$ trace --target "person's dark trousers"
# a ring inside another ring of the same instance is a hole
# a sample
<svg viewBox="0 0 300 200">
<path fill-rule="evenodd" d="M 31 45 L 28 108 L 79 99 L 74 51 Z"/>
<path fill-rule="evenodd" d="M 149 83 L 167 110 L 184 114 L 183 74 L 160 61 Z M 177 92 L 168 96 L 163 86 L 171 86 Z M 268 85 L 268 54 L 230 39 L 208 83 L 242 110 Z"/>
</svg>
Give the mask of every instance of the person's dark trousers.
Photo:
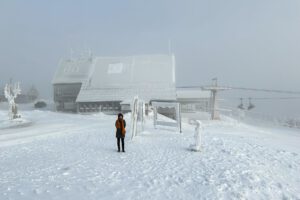
<svg viewBox="0 0 300 200">
<path fill-rule="evenodd" d="M 122 138 L 118 137 L 117 139 L 118 151 L 120 151 L 120 139 L 122 143 L 122 151 L 125 152 L 124 143 L 124 138 Z"/>
</svg>

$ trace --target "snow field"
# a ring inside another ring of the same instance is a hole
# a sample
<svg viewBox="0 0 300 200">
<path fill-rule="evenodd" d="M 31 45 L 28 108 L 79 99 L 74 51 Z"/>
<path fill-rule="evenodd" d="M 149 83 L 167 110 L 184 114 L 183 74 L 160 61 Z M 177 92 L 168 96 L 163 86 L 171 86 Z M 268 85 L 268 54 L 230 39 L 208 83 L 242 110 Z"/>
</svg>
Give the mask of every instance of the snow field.
<svg viewBox="0 0 300 200">
<path fill-rule="evenodd" d="M 264 129 L 243 124 L 227 118 L 220 122 L 203 121 L 204 127 L 202 152 L 196 153 L 188 149 L 193 142 L 194 126 L 183 124 L 183 135 L 166 129 L 154 129 L 152 121 L 147 122 L 145 131 L 131 142 L 130 137 L 130 116 L 126 114 L 125 119 L 128 123 L 126 143 L 125 142 L 126 153 L 116 153 L 116 140 L 114 136 L 114 124 L 116 117 L 102 114 L 90 115 L 76 115 L 56 113 L 45 111 L 28 111 L 22 114 L 35 123 L 28 127 L 0 130 L 0 199 L 169 199 L 300 199 L 300 148 L 290 141 L 299 141 L 300 135 L 292 131 Z"/>
</svg>

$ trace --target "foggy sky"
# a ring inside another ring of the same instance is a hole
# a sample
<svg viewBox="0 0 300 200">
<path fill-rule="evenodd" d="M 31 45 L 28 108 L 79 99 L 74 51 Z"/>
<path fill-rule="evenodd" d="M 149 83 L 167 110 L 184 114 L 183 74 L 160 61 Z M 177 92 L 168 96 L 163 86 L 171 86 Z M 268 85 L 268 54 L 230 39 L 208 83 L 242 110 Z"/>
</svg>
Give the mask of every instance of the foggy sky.
<svg viewBox="0 0 300 200">
<path fill-rule="evenodd" d="M 8 81 L 10 77 L 28 87 L 33 83 L 38 88 L 44 97 L 51 98 L 52 94 L 51 80 L 57 67 L 59 59 L 69 56 L 71 48 L 78 51 L 90 48 L 95 56 L 116 56 L 159 53 L 168 53 L 168 41 L 171 40 L 171 50 L 176 55 L 177 77 L 177 86 L 204 85 L 209 84 L 212 78 L 217 77 L 222 85 L 290 90 L 300 90 L 300 0 L 253 0 L 249 1 L 233 0 L 208 0 L 204 1 L 194 0 L 183 1 L 175 0 L 153 0 L 149 1 L 137 0 L 84 1 L 66 0 L 49 1 L 33 0 L 0 0 L 0 86 Z"/>
</svg>

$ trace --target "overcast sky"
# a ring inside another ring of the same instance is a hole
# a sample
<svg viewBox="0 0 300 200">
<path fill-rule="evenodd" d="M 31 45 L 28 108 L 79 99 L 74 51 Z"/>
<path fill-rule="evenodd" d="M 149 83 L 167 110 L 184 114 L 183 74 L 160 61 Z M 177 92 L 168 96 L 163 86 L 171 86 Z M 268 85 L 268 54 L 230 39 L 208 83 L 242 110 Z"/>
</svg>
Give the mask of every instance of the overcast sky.
<svg viewBox="0 0 300 200">
<path fill-rule="evenodd" d="M 81 51 L 88 48 L 97 56 L 116 56 L 159 53 L 168 53 L 168 41 L 170 39 L 177 63 L 177 85 L 208 85 L 213 77 L 218 77 L 221 84 L 226 85 L 291 90 L 300 90 L 300 0 L 250 0 L 246 1 L 236 0 L 190 0 L 186 1 L 172 0 L 111 0 L 107 1 L 95 0 L 84 1 L 68 0 L 47 1 L 41 0 L 0 0 L 0 82 L 2 86 L 11 77 L 17 81 L 21 81 L 25 87 L 35 84 L 44 97 L 52 97 L 51 80 L 57 67 L 60 58 L 69 56 L 70 49 Z"/>
</svg>

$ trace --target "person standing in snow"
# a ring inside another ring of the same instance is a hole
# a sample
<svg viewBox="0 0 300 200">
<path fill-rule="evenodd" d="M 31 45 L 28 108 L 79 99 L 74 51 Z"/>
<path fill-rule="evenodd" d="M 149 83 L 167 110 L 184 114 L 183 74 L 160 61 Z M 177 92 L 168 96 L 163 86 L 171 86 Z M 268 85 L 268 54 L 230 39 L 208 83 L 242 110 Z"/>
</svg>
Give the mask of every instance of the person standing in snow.
<svg viewBox="0 0 300 200">
<path fill-rule="evenodd" d="M 119 113 L 118 116 L 118 118 L 115 123 L 116 131 L 116 135 L 118 148 L 118 152 L 120 152 L 120 139 L 122 143 L 122 152 L 125 152 L 124 144 L 124 140 L 126 132 L 126 122 L 123 118 L 123 114 Z"/>
</svg>

